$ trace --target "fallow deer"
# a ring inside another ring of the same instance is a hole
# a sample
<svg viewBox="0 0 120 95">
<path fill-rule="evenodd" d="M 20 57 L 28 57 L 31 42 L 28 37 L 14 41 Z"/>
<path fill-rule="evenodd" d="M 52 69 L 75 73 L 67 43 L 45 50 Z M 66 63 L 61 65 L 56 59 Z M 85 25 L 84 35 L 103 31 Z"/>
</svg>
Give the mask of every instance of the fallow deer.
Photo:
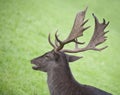
<svg viewBox="0 0 120 95">
<path fill-rule="evenodd" d="M 69 66 L 69 62 L 72 62 L 77 60 L 81 58 L 81 57 L 65 54 L 68 53 L 76 53 L 85 51 L 90 50 L 100 51 L 108 47 L 106 46 L 101 48 L 97 48 L 98 45 L 101 44 L 106 41 L 106 37 L 105 34 L 109 31 L 104 31 L 107 26 L 108 26 L 109 22 L 106 23 L 105 19 L 104 18 L 102 23 L 99 23 L 98 19 L 97 18 L 94 14 L 92 14 L 94 18 L 95 22 L 95 27 L 93 35 L 91 38 L 91 39 L 88 44 L 84 47 L 83 48 L 79 48 L 78 45 L 84 44 L 83 42 L 79 42 L 78 39 L 79 37 L 83 36 L 83 32 L 91 26 L 84 28 L 84 25 L 89 21 L 87 20 L 84 21 L 84 20 L 87 9 L 87 7 L 85 10 L 77 13 L 72 30 L 68 37 L 63 41 L 62 41 L 58 38 L 57 31 L 55 34 L 55 44 L 53 44 L 50 38 L 50 34 L 49 33 L 48 40 L 50 44 L 53 48 L 54 49 L 50 51 L 39 57 L 33 59 L 31 62 L 31 63 L 35 65 L 32 67 L 34 70 L 38 70 L 42 71 L 47 72 L 47 81 L 50 92 L 50 95 L 112 95 L 112 94 L 92 86 L 81 84 L 77 82 L 74 78 L 72 74 Z M 75 43 L 75 49 L 71 50 L 67 49 L 63 49 L 65 45 L 71 43 L 71 42 Z"/>
</svg>

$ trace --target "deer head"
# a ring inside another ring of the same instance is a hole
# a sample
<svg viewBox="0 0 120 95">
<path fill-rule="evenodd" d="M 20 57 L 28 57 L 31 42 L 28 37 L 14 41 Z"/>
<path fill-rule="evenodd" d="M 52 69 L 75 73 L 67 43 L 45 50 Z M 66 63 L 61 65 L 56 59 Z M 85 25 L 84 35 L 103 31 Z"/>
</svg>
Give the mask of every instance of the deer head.
<svg viewBox="0 0 120 95">
<path fill-rule="evenodd" d="M 82 36 L 83 36 L 83 32 L 91 26 L 89 26 L 84 28 L 84 25 L 89 21 L 87 20 L 84 21 L 85 16 L 87 9 L 87 7 L 84 11 L 80 12 L 77 13 L 72 30 L 69 35 L 66 39 L 62 41 L 58 38 L 57 32 L 56 30 L 55 37 L 55 43 L 53 44 L 50 38 L 50 34 L 49 33 L 48 40 L 50 44 L 53 48 L 53 50 L 49 52 L 48 52 L 41 56 L 32 60 L 31 62 L 36 65 L 32 67 L 34 68 L 33 69 L 37 70 L 41 70 L 47 72 L 53 69 L 63 67 L 69 62 L 72 62 L 77 60 L 82 57 L 72 56 L 65 53 L 76 53 L 85 51 L 89 50 L 100 51 L 108 47 L 107 46 L 100 48 L 95 47 L 98 46 L 100 44 L 101 44 L 106 41 L 106 37 L 105 35 L 108 31 L 105 32 L 104 29 L 108 26 L 109 22 L 106 23 L 105 19 L 104 18 L 102 23 L 99 23 L 98 19 L 97 18 L 94 14 L 92 14 L 94 18 L 95 22 L 95 27 L 93 35 L 91 38 L 91 39 L 87 45 L 83 48 L 80 48 L 77 46 L 85 44 L 83 43 L 78 41 L 78 38 Z M 75 43 L 75 49 L 71 50 L 72 49 L 68 50 L 70 49 L 64 49 L 64 47 L 67 43 L 68 44 L 72 42 Z"/>
<path fill-rule="evenodd" d="M 41 56 L 32 60 L 31 63 L 35 64 L 35 66 L 33 66 L 33 69 L 36 70 L 40 70 L 46 72 L 47 72 L 55 68 L 63 67 L 67 67 L 64 65 L 68 65 L 64 63 L 72 62 L 80 58 L 80 57 L 69 55 L 68 55 L 64 53 L 59 51 L 60 52 L 56 52 L 53 50 L 49 52 L 48 52 Z"/>
</svg>

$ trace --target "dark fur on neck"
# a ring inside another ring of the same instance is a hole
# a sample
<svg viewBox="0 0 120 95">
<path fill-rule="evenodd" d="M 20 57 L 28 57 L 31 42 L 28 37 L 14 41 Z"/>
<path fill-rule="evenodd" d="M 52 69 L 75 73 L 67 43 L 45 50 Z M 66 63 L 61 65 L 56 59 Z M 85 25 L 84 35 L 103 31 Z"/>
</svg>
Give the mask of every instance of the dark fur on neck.
<svg viewBox="0 0 120 95">
<path fill-rule="evenodd" d="M 69 62 L 68 64 L 67 59 L 65 60 L 62 61 L 66 64 L 63 64 L 67 66 L 60 66 L 57 68 L 48 72 L 48 84 L 50 92 L 51 95 L 112 95 L 106 92 L 91 86 L 83 85 L 78 83 L 74 78 L 71 72 L 69 66 Z M 63 53 L 62 55 L 64 58 L 65 59 L 65 55 Z M 60 58 L 59 60 L 61 60 Z"/>
</svg>

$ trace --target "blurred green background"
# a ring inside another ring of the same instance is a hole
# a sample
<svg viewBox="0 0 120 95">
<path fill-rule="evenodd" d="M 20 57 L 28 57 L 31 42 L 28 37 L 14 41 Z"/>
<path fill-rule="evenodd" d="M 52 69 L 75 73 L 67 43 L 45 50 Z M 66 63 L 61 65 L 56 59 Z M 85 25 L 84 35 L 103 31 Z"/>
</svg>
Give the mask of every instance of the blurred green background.
<svg viewBox="0 0 120 95">
<path fill-rule="evenodd" d="M 52 37 L 54 40 L 54 34 L 57 28 L 59 30 L 60 38 L 64 39 L 69 33 L 73 24 L 75 16 L 78 11 L 83 10 L 87 5 L 89 8 L 86 15 L 86 19 L 88 18 L 90 19 L 87 25 L 91 25 L 91 28 L 87 30 L 81 40 L 88 42 L 93 32 L 94 26 L 94 20 L 91 14 L 94 13 L 99 19 L 102 23 L 103 16 L 107 21 L 110 21 L 110 26 L 106 29 L 111 31 L 107 34 L 108 40 L 103 44 L 110 46 L 101 52 L 89 51 L 82 53 L 76 54 L 85 57 L 78 61 L 71 64 L 70 65 L 73 74 L 77 81 L 84 84 L 88 84 L 102 89 L 109 92 L 113 93 L 113 95 L 120 95 L 120 60 L 119 56 L 120 50 L 120 25 L 119 21 L 120 17 L 119 15 L 120 11 L 120 0 L 0 0 L 0 95 L 49 95 L 49 91 L 47 85 L 46 78 L 47 80 L 47 74 L 42 72 L 32 70 L 32 65 L 30 64 L 30 60 L 35 57 L 39 56 L 52 49 L 52 48 L 48 43 L 47 39 L 48 33 L 52 33 Z"/>
</svg>

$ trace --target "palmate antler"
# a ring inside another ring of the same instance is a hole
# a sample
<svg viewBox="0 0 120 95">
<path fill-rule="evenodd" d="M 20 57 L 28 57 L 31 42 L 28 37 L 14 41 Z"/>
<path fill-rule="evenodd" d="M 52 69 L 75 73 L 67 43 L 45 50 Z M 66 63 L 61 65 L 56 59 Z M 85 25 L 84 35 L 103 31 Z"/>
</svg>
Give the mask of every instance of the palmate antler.
<svg viewBox="0 0 120 95">
<path fill-rule="evenodd" d="M 86 25 L 84 24 L 88 22 L 88 20 L 84 21 L 85 16 L 87 9 L 87 8 L 83 11 L 78 13 L 76 16 L 73 27 L 71 32 L 67 38 L 66 40 L 62 41 L 58 38 L 57 33 L 56 31 L 55 36 L 56 39 L 55 44 L 52 43 L 50 39 L 50 35 L 49 33 L 48 39 L 50 44 L 53 46 L 54 50 L 54 51 L 58 52 L 56 51 L 61 51 L 71 53 L 75 53 L 84 51 L 89 50 L 93 50 L 100 51 L 108 47 L 106 46 L 102 48 L 96 48 L 96 46 L 103 43 L 104 41 L 105 43 L 106 38 L 105 34 L 109 31 L 105 32 L 104 33 L 104 29 L 108 26 L 109 22 L 106 23 L 105 19 L 103 19 L 103 23 L 99 23 L 98 19 L 97 18 L 94 14 L 92 14 L 95 20 L 95 26 L 94 33 L 90 41 L 87 46 L 86 46 L 83 48 L 78 48 L 78 44 L 83 44 L 85 43 L 78 42 L 77 38 L 81 36 L 83 36 L 83 32 L 90 27 L 91 26 L 89 26 L 85 28 L 82 26 Z M 72 42 L 76 43 L 75 48 L 74 50 L 63 49 L 64 45 L 69 44 L 67 43 L 71 43 Z"/>
</svg>

